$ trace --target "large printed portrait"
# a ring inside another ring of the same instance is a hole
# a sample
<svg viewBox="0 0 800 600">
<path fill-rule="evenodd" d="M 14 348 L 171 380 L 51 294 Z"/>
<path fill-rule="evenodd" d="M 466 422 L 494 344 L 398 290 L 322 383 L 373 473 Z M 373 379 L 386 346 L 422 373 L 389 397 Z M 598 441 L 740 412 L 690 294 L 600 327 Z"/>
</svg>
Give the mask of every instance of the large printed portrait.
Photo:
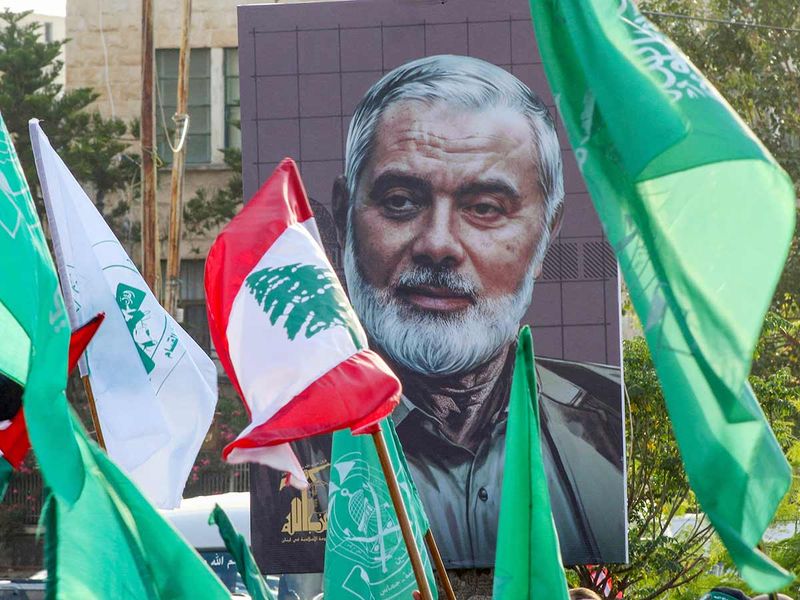
<svg viewBox="0 0 800 600">
<path fill-rule="evenodd" d="M 623 562 L 627 559 L 623 424 L 620 362 L 617 270 L 565 139 L 560 138 L 552 98 L 537 57 L 526 1 L 459 0 L 450 3 L 354 2 L 240 8 L 240 59 L 245 197 L 254 192 L 284 154 L 296 159 L 310 195 L 327 250 L 374 348 L 399 375 L 405 393 L 392 418 L 446 565 L 455 568 L 488 567 L 494 563 L 501 490 L 504 470 L 505 430 L 516 340 L 521 324 L 533 326 L 542 443 L 554 516 L 565 564 Z M 321 571 L 330 462 L 330 440 L 322 437 L 295 445 L 313 483 L 306 493 L 280 487 L 280 475 L 254 467 L 251 511 L 254 550 L 263 570 L 273 573 Z"/>
</svg>

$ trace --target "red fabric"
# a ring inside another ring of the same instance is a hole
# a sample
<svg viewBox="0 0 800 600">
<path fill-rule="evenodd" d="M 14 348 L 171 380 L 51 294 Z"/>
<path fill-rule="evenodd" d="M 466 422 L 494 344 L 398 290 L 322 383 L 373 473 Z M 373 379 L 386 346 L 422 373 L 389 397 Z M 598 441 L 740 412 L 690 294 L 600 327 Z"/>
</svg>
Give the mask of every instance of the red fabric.
<svg viewBox="0 0 800 600">
<path fill-rule="evenodd" d="M 250 409 L 232 363 L 227 337 L 228 322 L 233 303 L 244 281 L 272 245 L 290 225 L 304 222 L 313 216 L 298 170 L 294 162 L 287 158 L 279 166 L 245 207 L 223 230 L 212 245 L 206 261 L 205 283 L 209 330 L 221 362 L 250 414 Z M 401 391 L 400 383 L 380 357 L 367 349 L 354 355 L 308 386 L 304 391 L 288 401 L 268 422 L 259 424 L 247 437 L 228 445 L 223 452 L 225 459 L 234 448 L 250 448 L 275 445 L 309 436 L 349 427 L 356 433 L 370 432 L 373 424 L 390 413 L 399 402 Z"/>
<path fill-rule="evenodd" d="M 68 374 L 72 372 L 77 364 L 80 357 L 83 353 L 104 319 L 105 313 L 99 313 L 87 323 L 80 327 L 71 334 L 68 357 Z"/>
<path fill-rule="evenodd" d="M 18 469 L 23 461 L 30 447 L 23 415 L 23 410 L 19 410 L 16 415 L 11 421 L 11 425 L 7 429 L 0 431 L 0 451 L 2 451 L 3 457 L 14 469 Z"/>
<path fill-rule="evenodd" d="M 401 393 L 400 383 L 383 360 L 371 350 L 361 350 L 315 381 L 301 393 L 296 396 L 268 421 L 253 430 L 247 437 L 232 442 L 223 450 L 223 459 L 235 448 L 249 448 L 275 445 L 306 437 L 349 427 L 356 433 L 372 433 L 375 422 L 390 414 L 399 402 Z"/>
<path fill-rule="evenodd" d="M 0 431 L 0 449 L 4 459 L 11 464 L 13 468 L 19 469 L 30 447 L 23 411 L 19 410 L 12 420 L 11 424 L 7 429 Z M 100 313 L 87 323 L 73 332 L 70 339 L 68 359 L 68 373 L 74 370 L 79 358 L 84 351 L 103 320 L 104 314 Z"/>
<path fill-rule="evenodd" d="M 233 302 L 245 279 L 262 257 L 288 226 L 305 221 L 313 216 L 297 167 L 292 159 L 286 157 L 262 186 L 239 213 L 232 219 L 219 235 L 210 249 L 206 262 L 205 273 L 205 284 L 208 320 L 211 337 L 221 363 L 240 396 L 244 398 L 230 358 L 226 335 L 229 317 Z M 250 410 L 245 398 L 244 403 L 249 414 Z"/>
</svg>

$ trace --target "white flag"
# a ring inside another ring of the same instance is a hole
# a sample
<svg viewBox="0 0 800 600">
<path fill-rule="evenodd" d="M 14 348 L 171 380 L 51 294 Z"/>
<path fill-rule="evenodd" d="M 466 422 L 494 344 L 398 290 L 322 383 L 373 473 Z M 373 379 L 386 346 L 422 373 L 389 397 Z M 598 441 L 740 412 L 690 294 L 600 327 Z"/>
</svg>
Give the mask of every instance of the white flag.
<svg viewBox="0 0 800 600">
<path fill-rule="evenodd" d="M 73 328 L 102 311 L 107 316 L 84 355 L 80 373 L 89 375 L 108 455 L 127 472 L 153 503 L 162 508 L 172 508 L 178 505 L 191 468 L 212 420 L 217 399 L 217 375 L 214 363 L 160 305 L 131 260 L 98 211 L 52 147 L 35 118 L 28 123 L 63 291 Z"/>
</svg>

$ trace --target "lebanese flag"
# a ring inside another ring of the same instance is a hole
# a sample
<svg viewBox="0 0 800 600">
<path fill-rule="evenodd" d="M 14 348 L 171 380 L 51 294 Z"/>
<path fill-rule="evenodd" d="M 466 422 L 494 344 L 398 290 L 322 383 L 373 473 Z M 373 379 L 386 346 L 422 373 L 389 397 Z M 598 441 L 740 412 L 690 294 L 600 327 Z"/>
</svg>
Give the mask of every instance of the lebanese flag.
<svg viewBox="0 0 800 600">
<path fill-rule="evenodd" d="M 371 432 L 377 421 L 391 413 L 401 396 L 400 382 L 378 355 L 368 349 L 364 332 L 324 252 L 306 194 L 295 163 L 287 157 L 236 217 L 225 227 L 212 245 L 206 262 L 205 279 L 209 328 L 219 359 L 247 407 L 252 422 L 223 452 L 223 458 L 231 463 L 258 462 L 289 473 L 289 484 L 302 489 L 307 486 L 306 477 L 288 442 L 349 427 L 355 434 Z"/>
<path fill-rule="evenodd" d="M 0 456 L 16 469 L 20 467 L 30 447 L 23 411 L 21 408 L 12 419 L 0 422 Z M 104 318 L 104 314 L 101 313 L 73 332 L 70 339 L 68 362 L 68 373 L 74 369 L 80 357 Z"/>
</svg>

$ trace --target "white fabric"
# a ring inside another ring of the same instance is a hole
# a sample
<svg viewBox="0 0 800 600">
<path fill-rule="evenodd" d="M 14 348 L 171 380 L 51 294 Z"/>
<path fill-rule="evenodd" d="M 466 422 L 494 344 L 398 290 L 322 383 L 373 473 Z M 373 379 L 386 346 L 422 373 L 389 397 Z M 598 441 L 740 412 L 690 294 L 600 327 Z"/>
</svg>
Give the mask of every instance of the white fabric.
<svg viewBox="0 0 800 600">
<path fill-rule="evenodd" d="M 346 327 L 332 327 L 307 338 L 303 329 L 291 341 L 283 325 L 287 316 L 280 316 L 274 326 L 267 315 L 245 282 L 234 300 L 228 322 L 227 335 L 231 360 L 243 394 L 251 413 L 251 423 L 236 439 L 244 438 L 255 428 L 265 423 L 298 394 L 319 378 L 358 351 Z M 305 222 L 289 226 L 271 246 L 250 273 L 292 264 L 313 265 L 333 273 L 324 252 L 313 234 L 317 230 L 312 218 Z M 268 452 L 260 447 L 258 452 L 235 450 L 242 455 L 238 461 L 252 460 L 283 469 L 296 476 L 290 460 L 280 465 L 274 464 L 277 456 L 290 456 L 277 450 Z M 367 347 L 366 336 L 353 313 L 351 322 L 363 348 Z"/>
<path fill-rule="evenodd" d="M 252 462 L 262 464 L 286 473 L 288 477 L 288 485 L 301 490 L 306 489 L 309 485 L 305 473 L 290 444 L 286 443 L 277 445 L 249 448 L 234 448 L 227 457 L 227 462 L 235 464 Z"/>
<path fill-rule="evenodd" d="M 37 169 L 42 186 L 62 286 L 73 329 L 83 324 L 100 312 L 105 312 L 105 318 L 84 355 L 102 429 L 109 456 L 124 469 L 157 507 L 170 508 L 178 505 L 191 468 L 212 420 L 217 399 L 216 368 L 210 359 L 159 304 L 119 242 L 66 166 L 54 151 L 36 120 L 31 120 L 30 129 Z M 147 357 L 140 357 L 137 343 Z M 131 332 L 127 320 L 136 325 Z"/>
</svg>

